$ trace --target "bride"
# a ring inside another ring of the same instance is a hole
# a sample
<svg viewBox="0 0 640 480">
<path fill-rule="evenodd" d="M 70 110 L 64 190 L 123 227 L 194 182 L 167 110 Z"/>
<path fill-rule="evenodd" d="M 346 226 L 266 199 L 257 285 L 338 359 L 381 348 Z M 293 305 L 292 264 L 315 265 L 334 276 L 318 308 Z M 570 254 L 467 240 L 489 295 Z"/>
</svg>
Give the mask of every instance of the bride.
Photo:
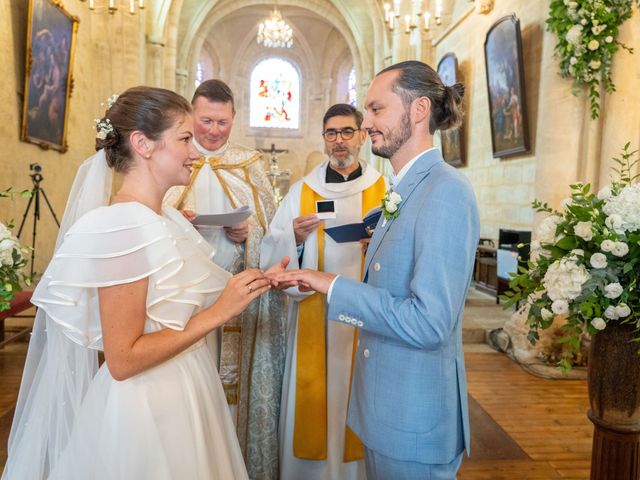
<svg viewBox="0 0 640 480">
<path fill-rule="evenodd" d="M 209 260 L 214 252 L 180 213 L 172 209 L 162 210 L 162 198 L 169 187 L 189 183 L 191 163 L 199 156 L 192 143 L 192 123 L 189 102 L 169 90 L 137 86 L 121 95 L 97 124 L 97 153 L 82 165 L 74 182 L 53 258 L 33 296 L 33 303 L 39 307 L 9 441 L 8 459 L 2 478 L 6 480 L 65 479 L 246 479 L 247 475 L 218 374 L 203 338 L 211 331 L 242 312 L 250 302 L 271 288 L 267 275 L 254 268 L 232 277 Z M 108 167 L 122 174 L 122 186 L 109 204 L 112 174 Z M 105 362 L 98 369 L 97 352 L 104 351 Z M 283 269 L 286 259 L 273 270 Z"/>
</svg>

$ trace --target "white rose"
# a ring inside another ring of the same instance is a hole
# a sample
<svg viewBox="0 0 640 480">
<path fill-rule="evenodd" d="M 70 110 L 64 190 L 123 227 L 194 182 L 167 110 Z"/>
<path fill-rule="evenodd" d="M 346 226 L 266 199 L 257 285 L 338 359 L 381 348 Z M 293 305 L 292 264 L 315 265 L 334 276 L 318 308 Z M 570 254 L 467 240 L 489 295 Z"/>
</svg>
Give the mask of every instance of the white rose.
<svg viewBox="0 0 640 480">
<path fill-rule="evenodd" d="M 385 204 L 385 208 L 389 213 L 393 213 L 397 210 L 397 206 L 395 203 L 388 201 L 386 201 Z"/>
<path fill-rule="evenodd" d="M 586 241 L 590 241 L 593 237 L 592 226 L 593 226 L 591 221 L 583 222 L 582 221 L 577 223 L 574 229 L 574 233 L 578 236 L 582 238 Z"/>
<path fill-rule="evenodd" d="M 620 233 L 624 232 L 623 225 L 623 220 L 621 216 L 617 214 L 612 214 L 605 219 L 605 225 L 610 229 Z"/>
<path fill-rule="evenodd" d="M 620 283 L 616 282 L 606 285 L 604 288 L 605 295 L 607 298 L 614 299 L 618 297 L 622 294 L 623 290 L 623 288 Z"/>
<path fill-rule="evenodd" d="M 570 312 L 569 311 L 569 306 L 567 301 L 565 300 L 554 300 L 551 307 L 553 312 L 557 315 L 565 315 Z"/>
<path fill-rule="evenodd" d="M 630 315 L 631 314 L 631 310 L 629 306 L 623 303 L 622 303 L 615 307 L 616 314 L 617 314 L 619 318 L 624 318 Z"/>
<path fill-rule="evenodd" d="M 593 70 L 596 70 L 600 68 L 601 64 L 602 63 L 598 60 L 593 60 L 589 63 L 589 67 Z"/>
<path fill-rule="evenodd" d="M 562 221 L 562 217 L 555 215 L 550 215 L 543 220 L 539 226 L 536 233 L 536 238 L 542 243 L 554 243 L 556 240 L 556 231 L 558 224 Z"/>
<path fill-rule="evenodd" d="M 615 256 L 619 257 L 623 257 L 629 252 L 629 248 L 627 244 L 623 242 L 615 242 L 612 250 L 611 251 Z"/>
<path fill-rule="evenodd" d="M 598 269 L 602 269 L 606 267 L 607 265 L 607 259 L 605 255 L 601 253 L 596 253 L 591 256 L 590 263 L 594 268 Z"/>
<path fill-rule="evenodd" d="M 611 43 L 613 41 L 613 37 L 611 36 L 607 36 L 605 39 L 606 43 Z"/>
<path fill-rule="evenodd" d="M 606 327 L 606 323 L 603 318 L 597 317 L 591 321 L 591 325 L 597 330 L 602 330 Z"/>
<path fill-rule="evenodd" d="M 389 196 L 389 201 L 393 202 L 395 204 L 399 204 L 402 200 L 400 195 L 399 194 L 395 192 L 391 192 Z"/>
<path fill-rule="evenodd" d="M 600 44 L 599 44 L 598 40 L 593 39 L 593 40 L 590 41 L 587 46 L 589 50 L 594 51 L 598 49 Z"/>
<path fill-rule="evenodd" d="M 554 316 L 553 312 L 552 312 L 546 308 L 542 308 L 541 311 L 541 315 L 543 319 L 543 320 L 548 321 L 553 319 L 555 317 Z"/>
<path fill-rule="evenodd" d="M 605 240 L 601 243 L 600 247 L 603 252 L 612 252 L 613 249 L 616 243 L 609 239 Z"/>
<path fill-rule="evenodd" d="M 583 25 L 587 25 L 588 21 L 587 20 L 583 18 L 580 23 Z"/>
<path fill-rule="evenodd" d="M 618 320 L 619 316 L 617 312 L 616 307 L 612 306 L 608 306 L 604 313 L 605 317 L 614 320 Z"/>
<path fill-rule="evenodd" d="M 569 61 L 570 63 L 570 65 L 574 65 L 577 64 L 578 61 L 577 58 L 572 56 Z"/>
<path fill-rule="evenodd" d="M 572 250 L 571 250 L 570 254 L 576 256 L 584 256 L 584 250 L 582 249 L 574 249 Z"/>
<path fill-rule="evenodd" d="M 598 192 L 597 197 L 597 198 L 601 200 L 606 200 L 610 198 L 612 193 L 611 190 L 610 186 L 605 186 Z"/>
<path fill-rule="evenodd" d="M 3 265 L 13 265 L 13 251 L 19 249 L 19 245 L 10 237 L 0 241 L 0 263 Z"/>
</svg>

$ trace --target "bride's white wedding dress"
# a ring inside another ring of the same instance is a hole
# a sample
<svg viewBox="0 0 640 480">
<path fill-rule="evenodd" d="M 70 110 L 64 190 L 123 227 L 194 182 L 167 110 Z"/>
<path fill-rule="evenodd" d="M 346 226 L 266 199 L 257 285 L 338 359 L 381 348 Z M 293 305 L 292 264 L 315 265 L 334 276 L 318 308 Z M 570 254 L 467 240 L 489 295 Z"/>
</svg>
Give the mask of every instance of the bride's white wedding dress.
<svg viewBox="0 0 640 480">
<path fill-rule="evenodd" d="M 62 438 L 49 438 L 46 445 L 39 438 L 45 436 L 43 423 L 56 422 L 57 415 L 41 405 L 30 415 L 22 415 L 12 434 L 8 461 L 3 478 L 8 480 L 43 478 L 71 480 L 163 479 L 246 479 L 247 474 L 218 373 L 208 349 L 202 340 L 185 351 L 155 367 L 123 381 L 113 380 L 105 362 L 94 376 L 89 375 L 80 394 L 62 400 L 56 408 L 73 408 L 73 422 L 48 429 Z M 211 262 L 211 248 L 178 211 L 167 209 L 161 216 L 139 203 L 121 203 L 92 210 L 77 221 L 68 231 L 34 294 L 34 303 L 46 313 L 48 342 L 53 342 L 58 334 L 74 342 L 72 355 L 103 348 L 97 287 L 125 284 L 145 277 L 149 279 L 145 327 L 145 333 L 166 329 L 183 330 L 192 315 L 213 302 L 231 275 Z M 38 395 L 37 388 L 46 388 L 41 380 L 29 393 L 29 397 Z M 68 360 L 55 368 L 59 370 L 81 362 Z M 56 369 L 48 369 L 41 374 L 56 378 Z"/>
</svg>

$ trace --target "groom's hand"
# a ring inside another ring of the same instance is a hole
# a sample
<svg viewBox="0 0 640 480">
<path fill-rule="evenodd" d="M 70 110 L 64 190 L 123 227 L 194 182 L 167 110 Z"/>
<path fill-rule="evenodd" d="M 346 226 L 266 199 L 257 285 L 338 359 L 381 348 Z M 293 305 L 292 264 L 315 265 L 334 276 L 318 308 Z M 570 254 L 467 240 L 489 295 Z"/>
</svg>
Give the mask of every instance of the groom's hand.
<svg viewBox="0 0 640 480">
<path fill-rule="evenodd" d="M 311 291 L 315 291 L 323 294 L 327 294 L 332 282 L 336 278 L 336 274 L 307 269 L 302 270 L 293 270 L 282 273 L 276 277 L 277 281 L 282 282 L 295 282 L 298 286 L 300 291 L 304 292 Z"/>
<path fill-rule="evenodd" d="M 282 282 L 277 280 L 278 276 L 286 272 L 286 268 L 290 261 L 289 257 L 285 256 L 277 263 L 264 272 L 265 277 L 269 279 L 272 287 L 282 290 L 297 285 L 297 282 L 293 281 L 289 282 Z"/>
</svg>

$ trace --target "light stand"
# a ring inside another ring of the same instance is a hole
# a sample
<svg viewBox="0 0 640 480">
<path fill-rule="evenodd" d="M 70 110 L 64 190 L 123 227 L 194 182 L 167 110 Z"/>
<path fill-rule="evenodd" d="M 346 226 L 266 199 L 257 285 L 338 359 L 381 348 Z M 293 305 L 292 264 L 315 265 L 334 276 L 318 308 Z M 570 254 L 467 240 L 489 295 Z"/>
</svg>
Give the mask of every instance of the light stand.
<svg viewBox="0 0 640 480">
<path fill-rule="evenodd" d="M 33 228 L 31 250 L 31 263 L 30 276 L 32 279 L 34 272 L 35 249 L 36 243 L 37 227 L 37 223 L 40 218 L 40 196 L 42 195 L 51 214 L 58 227 L 60 227 L 60 224 L 44 190 L 40 185 L 44 178 L 41 173 L 42 167 L 37 163 L 31 163 L 30 168 L 31 173 L 30 175 L 33 185 L 30 198 L 24 213 L 22 219 L 17 235 L 19 239 L 24 227 L 31 206 L 34 205 L 33 216 Z"/>
</svg>

